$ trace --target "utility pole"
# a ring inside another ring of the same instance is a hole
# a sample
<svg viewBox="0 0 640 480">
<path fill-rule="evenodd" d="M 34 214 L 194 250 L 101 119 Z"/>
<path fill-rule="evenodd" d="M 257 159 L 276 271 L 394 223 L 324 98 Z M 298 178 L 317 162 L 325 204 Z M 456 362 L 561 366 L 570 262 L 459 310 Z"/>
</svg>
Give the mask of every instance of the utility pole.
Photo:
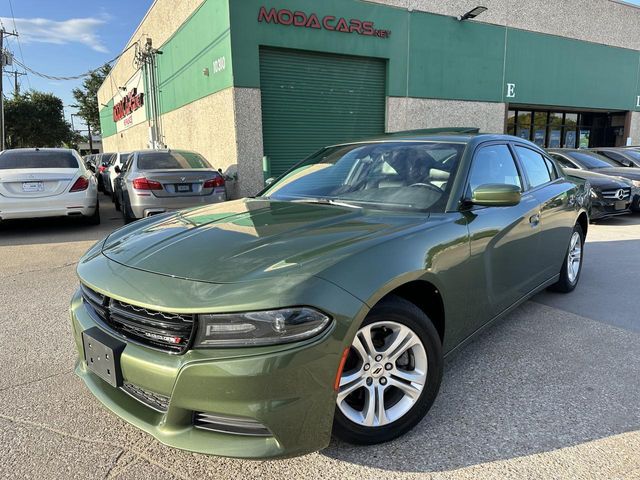
<svg viewBox="0 0 640 480">
<path fill-rule="evenodd" d="M 5 150 L 5 133 L 4 110 L 3 78 L 4 68 L 9 62 L 9 57 L 4 48 L 4 38 L 7 36 L 18 36 L 16 33 L 8 32 L 2 26 L 0 29 L 0 150 Z"/>
<path fill-rule="evenodd" d="M 18 97 L 20 93 L 20 87 L 18 81 L 18 77 L 21 76 L 26 75 L 26 73 L 16 71 L 15 69 L 13 72 L 7 72 L 9 73 L 13 73 L 14 77 L 14 97 Z"/>
</svg>

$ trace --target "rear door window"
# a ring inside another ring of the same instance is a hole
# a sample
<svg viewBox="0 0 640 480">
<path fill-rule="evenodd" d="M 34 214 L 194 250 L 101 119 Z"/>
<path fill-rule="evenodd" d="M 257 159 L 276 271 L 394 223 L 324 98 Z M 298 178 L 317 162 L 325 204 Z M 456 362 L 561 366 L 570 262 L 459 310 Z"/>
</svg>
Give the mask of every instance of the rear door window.
<svg viewBox="0 0 640 480">
<path fill-rule="evenodd" d="M 138 155 L 138 170 L 145 170 L 200 169 L 210 169 L 211 167 L 207 161 L 200 155 L 192 152 L 150 152 L 148 153 L 142 153 Z"/>
<path fill-rule="evenodd" d="M 53 168 L 79 168 L 79 164 L 76 158 L 71 152 L 65 151 L 18 151 L 6 150 L 0 157 L 0 170 L 15 169 L 30 169 Z"/>
<path fill-rule="evenodd" d="M 515 149 L 521 161 L 523 167 L 527 175 L 531 187 L 534 188 L 549 182 L 552 180 L 552 174 L 549 169 L 549 162 L 539 153 L 525 147 L 515 146 Z"/>
</svg>

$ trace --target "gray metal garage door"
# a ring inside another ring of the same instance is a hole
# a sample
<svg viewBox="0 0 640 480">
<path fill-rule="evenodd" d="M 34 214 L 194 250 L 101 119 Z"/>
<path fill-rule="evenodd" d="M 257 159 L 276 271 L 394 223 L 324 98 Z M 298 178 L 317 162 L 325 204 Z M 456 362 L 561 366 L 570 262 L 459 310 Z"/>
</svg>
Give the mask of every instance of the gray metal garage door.
<svg viewBox="0 0 640 480">
<path fill-rule="evenodd" d="M 383 133 L 385 121 L 385 95 L 386 61 L 378 59 L 279 49 L 262 48 L 260 52 L 260 70 L 264 151 L 271 161 L 271 175 L 277 176 L 322 146 Z"/>
</svg>

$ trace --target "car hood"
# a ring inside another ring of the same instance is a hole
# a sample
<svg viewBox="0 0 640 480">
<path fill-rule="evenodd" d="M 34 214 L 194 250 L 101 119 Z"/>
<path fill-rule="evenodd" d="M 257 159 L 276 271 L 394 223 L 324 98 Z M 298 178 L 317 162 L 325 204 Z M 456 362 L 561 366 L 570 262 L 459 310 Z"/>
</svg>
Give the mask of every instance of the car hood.
<svg viewBox="0 0 640 480">
<path fill-rule="evenodd" d="M 608 175 L 613 175 L 634 180 L 640 180 L 640 168 L 628 167 L 612 167 L 606 168 L 597 169 L 596 172 Z"/>
<path fill-rule="evenodd" d="M 626 188 L 630 186 L 629 181 L 619 177 L 615 173 L 607 174 L 598 173 L 591 171 L 567 168 L 562 169 L 565 173 L 565 174 L 583 179 L 588 180 L 592 187 L 599 188 Z"/>
<path fill-rule="evenodd" d="M 191 209 L 136 222 L 111 234 L 104 242 L 101 252 L 109 259 L 132 268 L 174 277 L 212 283 L 232 283 L 273 276 L 302 274 L 312 275 L 334 264 L 344 257 L 367 248 L 388 238 L 424 223 L 428 218 L 428 214 L 389 213 L 330 205 L 271 201 L 260 199 L 246 199 Z"/>
</svg>

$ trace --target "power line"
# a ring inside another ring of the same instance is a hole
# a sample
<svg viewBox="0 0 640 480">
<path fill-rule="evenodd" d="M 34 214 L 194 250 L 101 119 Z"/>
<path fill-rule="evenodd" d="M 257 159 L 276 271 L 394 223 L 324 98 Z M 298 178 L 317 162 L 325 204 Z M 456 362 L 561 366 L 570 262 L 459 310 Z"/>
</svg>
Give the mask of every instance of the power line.
<svg viewBox="0 0 640 480">
<path fill-rule="evenodd" d="M 95 72 L 99 71 L 104 65 L 111 64 L 116 61 L 126 52 L 130 49 L 137 45 L 137 43 L 134 43 L 125 49 L 125 50 L 115 57 L 106 62 L 100 67 L 93 69 L 81 74 L 72 76 L 57 76 L 43 73 L 35 70 L 29 67 L 22 62 L 14 58 L 15 63 L 20 66 L 28 72 L 45 79 L 60 81 L 75 80 L 83 78 L 90 75 Z"/>
<path fill-rule="evenodd" d="M 12 17 L 14 28 L 14 33 L 18 34 L 18 31 L 16 23 L 15 18 L 14 12 L 11 0 L 8 0 Z M 16 39 L 18 44 L 18 48 L 20 53 L 20 59 L 24 64 L 24 57 L 22 49 L 19 35 L 16 35 Z M 31 85 L 30 81 L 29 76 L 25 74 L 30 89 L 32 88 Z"/>
</svg>

